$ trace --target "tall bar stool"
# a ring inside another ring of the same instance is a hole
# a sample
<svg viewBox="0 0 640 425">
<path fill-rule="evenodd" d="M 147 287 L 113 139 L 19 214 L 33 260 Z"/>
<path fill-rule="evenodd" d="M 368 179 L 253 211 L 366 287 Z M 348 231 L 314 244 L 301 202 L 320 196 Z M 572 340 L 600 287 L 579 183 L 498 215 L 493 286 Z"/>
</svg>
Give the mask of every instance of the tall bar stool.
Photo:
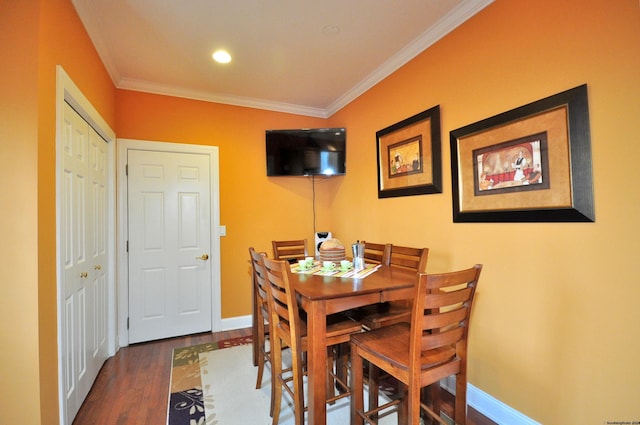
<svg viewBox="0 0 640 425">
<path fill-rule="evenodd" d="M 399 300 L 360 308 L 353 318 L 361 322 L 365 330 L 377 329 L 399 323 L 409 323 L 411 318 L 411 300 Z M 429 249 L 403 246 L 389 244 L 385 250 L 381 262 L 392 267 L 407 269 L 412 271 L 425 273 L 426 271 Z M 380 374 L 378 369 L 370 363 L 368 367 L 369 387 L 369 403 L 374 406 L 378 403 Z M 365 252 L 367 251 L 365 242 Z"/>
<path fill-rule="evenodd" d="M 409 323 L 411 312 L 411 304 L 410 300 L 403 300 L 381 304 L 383 305 L 371 306 L 363 309 L 358 319 L 363 323 L 363 327 L 367 330 L 375 329 L 397 323 L 404 322 Z M 407 269 L 412 271 L 426 273 L 429 248 L 418 248 L 395 245 L 390 244 L 388 253 L 388 257 L 382 259 L 383 263 L 393 267 Z"/>
<path fill-rule="evenodd" d="M 272 378 L 275 382 L 273 418 L 273 425 L 278 424 L 283 390 L 287 392 L 294 402 L 295 425 L 300 425 L 304 424 L 304 412 L 306 408 L 304 404 L 303 381 L 303 353 L 308 351 L 308 341 L 306 325 L 300 318 L 298 301 L 291 287 L 291 275 L 290 266 L 287 261 L 273 260 L 263 257 L 263 263 L 266 271 L 268 286 L 268 301 L 271 314 L 271 332 L 270 336 L 272 345 L 271 352 Z M 344 320 L 341 314 L 327 317 L 326 336 L 326 346 L 331 347 L 349 341 L 351 335 L 362 331 L 361 324 L 348 319 Z M 329 372 L 334 380 L 345 387 L 345 391 L 326 400 L 330 403 L 350 394 L 348 386 L 337 377 L 333 370 L 333 360 L 327 366 Z M 291 376 L 283 369 L 282 360 L 282 346 L 290 346 L 292 359 Z"/>
<path fill-rule="evenodd" d="M 257 364 L 258 370 L 256 384 L 256 389 L 261 389 L 264 369 L 266 363 L 271 363 L 271 354 L 270 349 L 267 349 L 267 340 L 271 344 L 269 340 L 269 326 L 270 316 L 268 300 L 266 272 L 262 260 L 267 254 L 258 252 L 251 246 L 249 250 L 251 260 L 253 275 L 254 295 L 257 329 L 257 341 L 254 341 L 257 347 Z M 274 387 L 274 382 L 272 378 L 271 383 L 271 407 L 270 414 L 273 415 L 274 397 L 273 399 Z"/>
<path fill-rule="evenodd" d="M 466 425 L 467 349 L 467 343 L 471 311 L 482 265 L 476 265 L 468 269 L 447 273 L 430 275 L 425 273 L 418 274 L 410 324 L 400 323 L 351 336 L 352 369 L 351 393 L 351 425 L 361 425 L 366 417 L 368 423 L 375 423 L 375 417 L 385 409 L 398 406 L 399 422 L 414 425 L 419 425 L 421 408 L 441 424 L 448 425 L 440 416 L 439 406 L 434 410 L 421 403 L 421 389 L 451 375 L 456 375 L 456 390 L 454 420 L 457 425 Z M 400 381 L 406 393 L 399 398 L 364 412 L 363 379 L 363 359 Z"/>
</svg>

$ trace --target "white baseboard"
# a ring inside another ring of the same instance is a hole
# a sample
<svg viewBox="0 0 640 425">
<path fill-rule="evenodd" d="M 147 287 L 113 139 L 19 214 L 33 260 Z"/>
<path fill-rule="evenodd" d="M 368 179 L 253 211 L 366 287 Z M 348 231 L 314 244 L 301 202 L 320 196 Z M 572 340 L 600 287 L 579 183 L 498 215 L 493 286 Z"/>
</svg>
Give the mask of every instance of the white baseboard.
<svg viewBox="0 0 640 425">
<path fill-rule="evenodd" d="M 540 425 L 539 423 L 489 395 L 471 384 L 467 384 L 467 404 L 482 414 L 500 425 L 504 424 L 513 425 Z M 455 377 L 451 376 L 441 381 L 441 386 L 455 396 Z"/>
<path fill-rule="evenodd" d="M 240 316 L 229 318 L 223 318 L 221 321 L 222 329 L 220 330 L 225 331 L 247 328 L 252 326 L 252 315 L 247 315 L 245 316 Z"/>
<path fill-rule="evenodd" d="M 482 414 L 500 425 L 540 425 L 539 423 L 489 395 L 471 384 L 468 384 L 467 391 L 467 403 Z M 248 315 L 222 319 L 222 330 L 225 331 L 246 328 L 252 326 L 252 316 Z M 455 396 L 455 377 L 451 376 L 441 381 L 441 386 Z"/>
</svg>

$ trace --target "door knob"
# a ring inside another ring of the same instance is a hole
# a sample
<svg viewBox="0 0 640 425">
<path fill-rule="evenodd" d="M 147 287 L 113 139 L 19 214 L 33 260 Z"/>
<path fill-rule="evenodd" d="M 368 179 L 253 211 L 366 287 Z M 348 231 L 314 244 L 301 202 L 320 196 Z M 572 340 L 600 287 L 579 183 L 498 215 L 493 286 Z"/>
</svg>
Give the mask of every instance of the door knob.
<svg viewBox="0 0 640 425">
<path fill-rule="evenodd" d="M 86 272 L 81 272 L 80 275 L 81 278 L 85 278 L 88 277 L 88 273 Z"/>
<path fill-rule="evenodd" d="M 208 254 L 203 254 L 202 256 L 198 257 L 196 257 L 196 259 L 203 260 L 205 261 L 209 259 L 209 258 Z"/>
<path fill-rule="evenodd" d="M 101 265 L 97 264 L 99 265 L 95 265 L 94 268 L 96 270 L 101 270 Z"/>
</svg>

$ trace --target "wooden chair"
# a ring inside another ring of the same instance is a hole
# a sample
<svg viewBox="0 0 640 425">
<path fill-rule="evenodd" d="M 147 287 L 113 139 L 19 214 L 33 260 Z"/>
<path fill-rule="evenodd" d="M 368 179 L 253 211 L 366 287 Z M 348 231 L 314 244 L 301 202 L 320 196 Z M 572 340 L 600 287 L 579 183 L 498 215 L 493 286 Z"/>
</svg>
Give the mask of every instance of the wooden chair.
<svg viewBox="0 0 640 425">
<path fill-rule="evenodd" d="M 365 330 L 377 329 L 399 323 L 409 323 L 411 318 L 411 300 L 400 300 L 367 306 L 357 310 L 355 314 L 350 317 L 361 322 Z M 429 248 L 416 248 L 396 245 L 386 244 L 382 252 L 381 263 L 394 267 L 407 269 L 417 272 L 426 273 Z M 369 406 L 377 406 L 378 401 L 380 374 L 378 369 L 369 363 L 368 368 L 369 394 Z M 377 258 L 376 249 L 379 254 L 381 244 L 371 244 L 374 260 Z M 367 252 L 367 243 L 365 243 L 365 255 Z"/>
<path fill-rule="evenodd" d="M 391 251 L 391 245 L 361 241 L 365 244 L 364 253 L 364 258 L 366 263 L 371 263 L 388 265 Z M 349 355 L 349 344 L 341 344 L 337 349 L 335 354 L 336 360 L 336 367 L 345 371 L 349 367 L 348 363 Z M 360 318 L 376 312 L 376 306 L 372 306 L 368 311 L 366 307 L 350 310 L 342 313 L 344 316 L 356 321 L 360 321 Z M 346 371 L 341 374 L 345 375 Z"/>
<path fill-rule="evenodd" d="M 298 301 L 295 293 L 291 288 L 291 274 L 289 262 L 279 260 L 270 260 L 264 256 L 263 263 L 266 271 L 268 286 L 268 301 L 271 312 L 271 340 L 272 346 L 271 353 L 272 379 L 275 383 L 273 418 L 273 425 L 277 424 L 279 419 L 283 389 L 290 395 L 294 402 L 295 425 L 300 425 L 304 424 L 304 413 L 306 409 L 304 405 L 303 380 L 303 353 L 308 350 L 308 342 L 306 325 L 300 318 Z M 326 346 L 330 347 L 350 341 L 350 334 L 361 332 L 362 328 L 360 323 L 336 315 L 328 317 L 326 331 Z M 292 359 L 291 376 L 284 374 L 289 371 L 282 368 L 282 346 L 290 346 Z M 336 377 L 335 373 L 331 372 L 332 378 L 345 387 L 345 392 L 328 398 L 326 402 L 332 402 L 350 394 L 348 386 Z M 328 388 L 328 394 L 334 394 L 332 382 Z M 329 357 L 331 365 L 327 365 L 329 369 L 333 370 L 333 359 Z"/>
<path fill-rule="evenodd" d="M 364 254 L 365 262 L 368 263 L 383 264 L 388 265 L 391 253 L 391 244 L 384 244 L 374 243 L 363 241 L 365 246 L 364 250 Z"/>
<path fill-rule="evenodd" d="M 256 390 L 261 388 L 265 364 L 271 362 L 271 354 L 269 349 L 267 349 L 266 343 L 269 338 L 269 330 L 268 323 L 270 320 L 270 316 L 267 293 L 268 289 L 266 275 L 262 259 L 266 254 L 257 252 L 252 246 L 249 249 L 252 267 L 254 290 L 254 302 L 256 306 L 257 340 L 253 342 L 257 347 L 257 365 L 258 369 L 256 385 Z M 273 379 L 271 381 L 271 394 L 275 393 Z M 271 415 L 273 412 L 274 400 L 272 396 L 271 405 Z"/>
<path fill-rule="evenodd" d="M 482 266 L 476 265 L 469 269 L 447 273 L 430 275 L 423 273 L 418 274 L 410 324 L 400 323 L 360 334 L 354 334 L 351 338 L 352 368 L 351 393 L 351 424 L 362 424 L 365 417 L 374 416 L 394 405 L 398 405 L 399 422 L 414 425 L 419 425 L 421 408 L 442 425 L 448 424 L 440 416 L 439 405 L 432 409 L 421 403 L 421 388 L 429 386 L 450 375 L 456 375 L 456 388 L 454 420 L 457 425 L 466 425 L 467 349 L 467 342 L 471 310 Z M 368 411 L 364 412 L 363 387 L 363 360 L 367 360 L 402 383 L 406 392 L 402 397 Z"/>
<path fill-rule="evenodd" d="M 403 322 L 409 323 L 411 314 L 411 303 L 409 299 L 406 301 L 398 301 L 370 306 L 360 310 L 360 315 L 356 318 L 361 322 L 366 330 L 377 329 L 381 327 Z M 382 258 L 382 263 L 394 267 L 407 269 L 417 272 L 426 273 L 428 254 L 428 248 L 417 248 L 394 245 L 389 245 L 387 256 Z"/>
<path fill-rule="evenodd" d="M 272 240 L 273 254 L 273 258 L 277 260 L 286 260 L 292 263 L 299 260 L 303 260 L 308 256 L 307 239 L 302 239 L 298 240 L 284 240 L 280 241 L 276 240 Z"/>
<path fill-rule="evenodd" d="M 374 243 L 363 241 L 361 242 L 365 244 L 364 255 L 365 263 L 370 263 L 388 265 L 391 251 L 391 244 L 386 244 Z M 346 315 L 354 320 L 360 321 L 361 318 L 377 312 L 378 306 L 370 306 L 368 307 L 362 307 L 347 311 L 345 314 Z"/>
</svg>

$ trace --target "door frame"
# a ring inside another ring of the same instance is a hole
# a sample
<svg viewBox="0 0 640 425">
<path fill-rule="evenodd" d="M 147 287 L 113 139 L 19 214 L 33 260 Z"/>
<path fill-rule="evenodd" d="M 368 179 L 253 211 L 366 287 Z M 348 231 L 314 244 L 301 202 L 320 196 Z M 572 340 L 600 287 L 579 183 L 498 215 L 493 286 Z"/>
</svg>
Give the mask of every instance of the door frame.
<svg viewBox="0 0 640 425">
<path fill-rule="evenodd" d="M 114 132 L 61 66 L 56 65 L 56 162 L 55 168 L 56 190 L 56 275 L 57 297 L 57 333 L 59 419 L 61 424 L 67 423 L 66 405 L 64 392 L 63 345 L 62 337 L 63 333 L 62 313 L 64 306 L 63 275 L 64 271 L 61 266 L 62 252 L 62 200 L 61 196 L 63 184 L 63 134 L 64 106 L 65 102 L 71 105 L 76 112 L 107 142 L 107 229 L 115 229 L 115 207 L 116 203 L 115 190 L 115 152 L 116 136 Z M 113 356 L 117 350 L 116 340 L 115 311 L 115 275 L 115 232 L 107 232 L 107 253 L 108 257 L 107 270 L 107 357 Z"/>
<path fill-rule="evenodd" d="M 129 314 L 128 254 L 126 245 L 128 238 L 128 194 L 126 170 L 127 158 L 127 151 L 132 150 L 200 154 L 205 154 L 209 156 L 210 173 L 211 225 L 211 288 L 212 302 L 211 317 L 212 332 L 217 332 L 221 330 L 221 316 L 220 229 L 219 163 L 219 148 L 215 146 L 208 146 L 166 142 L 117 138 L 117 175 L 118 187 L 117 198 L 118 202 L 117 221 L 117 227 L 118 245 L 116 251 L 118 291 L 118 342 L 120 347 L 129 346 L 129 335 L 127 323 Z"/>
</svg>

